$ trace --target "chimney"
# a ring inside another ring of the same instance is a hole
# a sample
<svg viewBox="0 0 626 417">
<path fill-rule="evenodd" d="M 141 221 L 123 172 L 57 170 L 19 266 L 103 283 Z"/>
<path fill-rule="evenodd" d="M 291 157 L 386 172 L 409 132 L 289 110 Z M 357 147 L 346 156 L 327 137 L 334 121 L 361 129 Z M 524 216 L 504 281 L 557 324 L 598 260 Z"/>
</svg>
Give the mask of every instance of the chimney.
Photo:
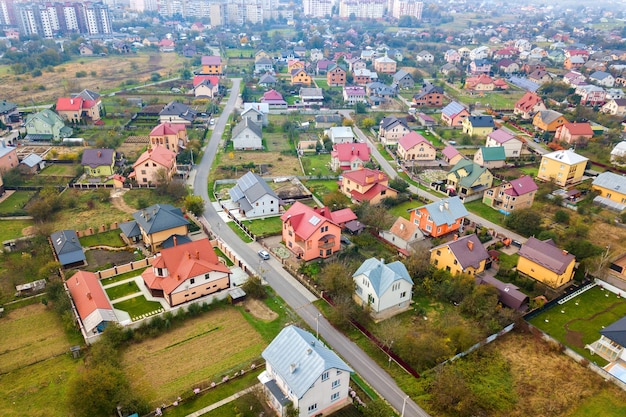
<svg viewBox="0 0 626 417">
<path fill-rule="evenodd" d="M 191 259 L 191 254 L 188 252 L 186 252 L 187 258 L 190 259 Z"/>
<path fill-rule="evenodd" d="M 99 150 L 97 154 L 98 158 L 101 158 L 102 154 L 103 153 Z"/>
<path fill-rule="evenodd" d="M 439 208 L 440 212 L 443 212 L 444 206 L 444 204 L 442 203 L 440 203 Z"/>
<path fill-rule="evenodd" d="M 568 251 L 567 250 L 563 250 L 562 253 L 564 256 L 568 255 Z"/>
<path fill-rule="evenodd" d="M 467 245 L 469 250 L 472 251 L 474 246 L 474 243 L 470 240 L 468 240 Z"/>
<path fill-rule="evenodd" d="M 447 210 L 449 210 L 449 204 L 448 200 L 445 200 L 444 203 L 444 208 Z"/>
<path fill-rule="evenodd" d="M 454 237 L 454 241 L 458 240 L 459 235 L 457 234 L 455 234 Z"/>
<path fill-rule="evenodd" d="M 181 279 L 181 278 L 180 274 L 177 274 L 176 276 L 178 281 L 182 280 Z"/>
<path fill-rule="evenodd" d="M 404 223 L 401 223 L 400 226 L 400 230 L 404 230 Z"/>
<path fill-rule="evenodd" d="M 199 260 L 200 258 L 199 250 L 196 250 L 196 259 Z"/>
<path fill-rule="evenodd" d="M 174 246 L 177 246 L 177 237 L 175 236 L 173 236 L 173 242 Z"/>
<path fill-rule="evenodd" d="M 90 301 L 92 298 L 92 296 L 90 292 L 89 291 L 86 295 L 86 296 Z"/>
<path fill-rule="evenodd" d="M 312 349 L 310 348 L 309 347 L 306 351 L 307 355 L 310 355 L 312 353 Z"/>
</svg>

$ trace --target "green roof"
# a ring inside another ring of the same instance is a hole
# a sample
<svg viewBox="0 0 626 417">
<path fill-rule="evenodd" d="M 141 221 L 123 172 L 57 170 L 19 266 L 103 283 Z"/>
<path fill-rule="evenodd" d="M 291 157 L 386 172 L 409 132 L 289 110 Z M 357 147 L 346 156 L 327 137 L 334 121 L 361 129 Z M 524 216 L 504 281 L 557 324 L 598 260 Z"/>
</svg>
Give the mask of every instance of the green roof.
<svg viewBox="0 0 626 417">
<path fill-rule="evenodd" d="M 483 161 L 487 162 L 492 161 L 502 161 L 506 159 L 504 147 L 500 146 L 496 146 L 494 147 L 481 147 L 480 149 L 483 157 Z"/>
<path fill-rule="evenodd" d="M 454 173 L 459 179 L 459 185 L 469 188 L 473 187 L 474 184 L 478 179 L 487 169 L 469 160 L 463 159 L 456 164 L 450 171 L 450 173 Z M 468 175 L 463 177 L 459 174 L 460 169 L 465 169 L 468 173 Z"/>
</svg>

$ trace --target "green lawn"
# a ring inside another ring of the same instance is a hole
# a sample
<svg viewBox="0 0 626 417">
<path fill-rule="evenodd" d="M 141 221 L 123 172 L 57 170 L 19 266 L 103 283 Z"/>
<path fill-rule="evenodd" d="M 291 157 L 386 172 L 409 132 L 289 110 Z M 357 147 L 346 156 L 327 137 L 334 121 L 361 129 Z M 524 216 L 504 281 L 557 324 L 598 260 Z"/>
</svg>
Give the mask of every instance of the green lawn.
<svg viewBox="0 0 626 417">
<path fill-rule="evenodd" d="M 444 147 L 444 143 L 442 141 L 438 136 L 431 133 L 427 130 L 418 130 L 418 134 L 419 133 L 432 143 L 435 147 L 439 148 L 443 148 Z"/>
<path fill-rule="evenodd" d="M 136 321 L 142 318 L 141 316 L 160 311 L 162 308 L 161 304 L 158 302 L 149 301 L 142 295 L 117 303 L 113 304 L 114 308 L 127 312 L 130 316 L 133 321 Z"/>
<path fill-rule="evenodd" d="M 303 156 L 301 157 L 302 165 L 304 170 L 304 174 L 313 176 L 320 175 L 326 176 L 329 175 L 334 175 L 334 173 L 330 168 L 331 154 L 318 154 L 320 155 Z"/>
<path fill-rule="evenodd" d="M 170 204 L 176 206 L 177 202 L 167 195 L 158 195 L 154 189 L 131 189 L 124 194 L 123 197 L 124 201 L 131 207 L 136 208 L 137 210 L 148 207 L 155 204 Z"/>
<path fill-rule="evenodd" d="M 234 264 L 219 248 L 215 247 L 214 246 L 214 251 L 218 257 L 220 257 L 224 259 L 226 263 L 227 266 L 233 266 Z"/>
<path fill-rule="evenodd" d="M 569 417 L 585 417 L 592 416 L 615 417 L 620 417 L 626 415 L 626 404 L 613 397 L 609 392 L 603 390 L 599 395 L 595 395 L 582 400 L 578 405 L 578 408 Z"/>
<path fill-rule="evenodd" d="M 423 203 L 416 201 L 407 201 L 391 208 L 387 211 L 395 217 L 403 217 L 406 219 L 410 219 L 410 211 L 413 209 L 424 205 Z"/>
<path fill-rule="evenodd" d="M 467 210 L 498 225 L 503 226 L 504 224 L 505 215 L 494 209 L 482 203 L 482 200 L 477 200 L 464 204 Z"/>
<path fill-rule="evenodd" d="M 387 161 L 393 161 L 394 159 L 394 158 L 387 150 L 384 145 L 380 144 L 377 144 L 377 147 L 379 151 L 382 155 Z"/>
<path fill-rule="evenodd" d="M 108 278 L 102 279 L 101 282 L 102 285 L 106 285 L 121 281 L 141 275 L 146 268 L 141 268 L 139 269 L 138 269 L 121 274 Z"/>
<path fill-rule="evenodd" d="M 110 300 L 115 300 L 121 298 L 125 296 L 139 292 L 140 290 L 136 283 L 133 281 L 129 281 L 129 282 L 121 284 L 111 287 L 105 289 L 106 292 Z"/>
<path fill-rule="evenodd" d="M 101 245 L 115 247 L 122 247 L 127 246 L 123 240 L 120 236 L 120 229 L 117 229 L 79 238 L 82 247 L 88 247 L 97 246 Z"/>
<path fill-rule="evenodd" d="M 318 88 L 328 89 L 329 87 L 326 79 L 322 78 L 315 78 L 314 81 Z"/>
<path fill-rule="evenodd" d="M 303 184 L 318 198 L 322 200 L 325 195 L 334 191 L 338 191 L 339 187 L 336 180 L 308 180 L 303 182 Z"/>
<path fill-rule="evenodd" d="M 525 166 L 527 167 L 523 167 L 517 168 L 525 174 L 528 175 L 532 176 L 533 178 L 537 176 L 538 172 L 538 167 L 534 166 Z"/>
<path fill-rule="evenodd" d="M 244 224 L 252 231 L 254 235 L 261 237 L 271 236 L 280 234 L 282 230 L 282 222 L 279 216 L 259 219 L 249 221 L 245 221 Z"/>
<path fill-rule="evenodd" d="M 28 214 L 24 208 L 30 199 L 34 196 L 35 192 L 33 191 L 15 191 L 0 204 L 0 216 L 22 216 Z"/>
<path fill-rule="evenodd" d="M 227 48 L 225 51 L 226 57 L 231 58 L 250 58 L 254 57 L 255 50 L 251 49 L 236 48 L 230 49 L 232 48 Z"/>
<path fill-rule="evenodd" d="M 23 236 L 22 232 L 24 228 L 34 225 L 31 220 L 0 220 L 0 243 L 6 240 L 15 239 Z"/>
<path fill-rule="evenodd" d="M 247 243 L 249 243 L 253 241 L 247 234 L 245 234 L 237 224 L 231 221 L 226 223 L 228 224 L 227 225 L 237 234 L 240 239 Z"/>
<path fill-rule="evenodd" d="M 80 166 L 77 164 L 49 164 L 37 175 L 42 176 L 62 176 L 73 177 L 76 175 L 77 169 Z"/>
<path fill-rule="evenodd" d="M 499 257 L 499 268 L 502 270 L 509 270 L 516 266 L 519 258 L 519 256 L 516 252 L 516 254 L 509 255 L 501 252 L 498 257 Z"/>
<path fill-rule="evenodd" d="M 613 323 L 626 315 L 626 300 L 610 292 L 599 287 L 595 287 L 562 305 L 558 305 L 529 320 L 531 324 L 539 328 L 589 360 L 601 366 L 605 365 L 606 361 L 596 355 L 592 356 L 588 350 L 584 349 L 584 345 L 592 343 L 600 338 L 600 329 Z M 569 332 L 582 334 L 582 342 L 580 346 L 569 344 L 566 337 Z"/>
</svg>

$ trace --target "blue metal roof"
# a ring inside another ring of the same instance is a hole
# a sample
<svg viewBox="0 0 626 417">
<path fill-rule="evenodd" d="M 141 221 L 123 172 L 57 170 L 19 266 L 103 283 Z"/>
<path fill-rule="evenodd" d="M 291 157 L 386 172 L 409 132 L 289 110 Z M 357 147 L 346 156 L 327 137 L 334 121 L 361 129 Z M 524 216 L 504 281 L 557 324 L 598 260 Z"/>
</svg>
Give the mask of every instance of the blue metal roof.
<svg viewBox="0 0 626 417">
<path fill-rule="evenodd" d="M 458 196 L 453 197 L 434 202 L 424 206 L 435 224 L 438 226 L 445 224 L 449 226 L 454 224 L 456 220 L 469 214 L 464 205 Z"/>
<path fill-rule="evenodd" d="M 310 333 L 292 325 L 283 329 L 262 353 L 263 358 L 270 364 L 273 370 L 287 385 L 290 389 L 300 400 L 320 376 L 326 371 L 334 369 L 352 373 L 353 371 L 339 356 L 325 346 Z"/>
<path fill-rule="evenodd" d="M 52 233 L 50 237 L 55 251 L 62 266 L 72 264 L 78 262 L 84 262 L 86 258 L 76 232 L 72 230 L 63 230 Z"/>
<path fill-rule="evenodd" d="M 353 274 L 353 278 L 362 274 L 368 278 L 376 295 L 380 298 L 393 283 L 400 280 L 404 280 L 412 284 L 414 284 L 404 264 L 398 261 L 393 262 L 389 264 L 385 264 L 384 259 L 370 258 L 363 262 L 356 272 Z"/>
</svg>

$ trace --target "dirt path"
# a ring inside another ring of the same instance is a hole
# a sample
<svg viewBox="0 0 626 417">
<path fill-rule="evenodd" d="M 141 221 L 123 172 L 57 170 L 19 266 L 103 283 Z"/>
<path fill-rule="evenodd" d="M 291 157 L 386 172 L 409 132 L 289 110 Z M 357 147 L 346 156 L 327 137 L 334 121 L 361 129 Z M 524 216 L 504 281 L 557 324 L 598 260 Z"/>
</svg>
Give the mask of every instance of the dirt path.
<svg viewBox="0 0 626 417">
<path fill-rule="evenodd" d="M 131 214 L 138 210 L 131 207 L 124 201 L 123 196 L 126 190 L 115 190 L 111 192 L 111 201 L 114 207 L 119 210 L 126 213 Z"/>
</svg>

